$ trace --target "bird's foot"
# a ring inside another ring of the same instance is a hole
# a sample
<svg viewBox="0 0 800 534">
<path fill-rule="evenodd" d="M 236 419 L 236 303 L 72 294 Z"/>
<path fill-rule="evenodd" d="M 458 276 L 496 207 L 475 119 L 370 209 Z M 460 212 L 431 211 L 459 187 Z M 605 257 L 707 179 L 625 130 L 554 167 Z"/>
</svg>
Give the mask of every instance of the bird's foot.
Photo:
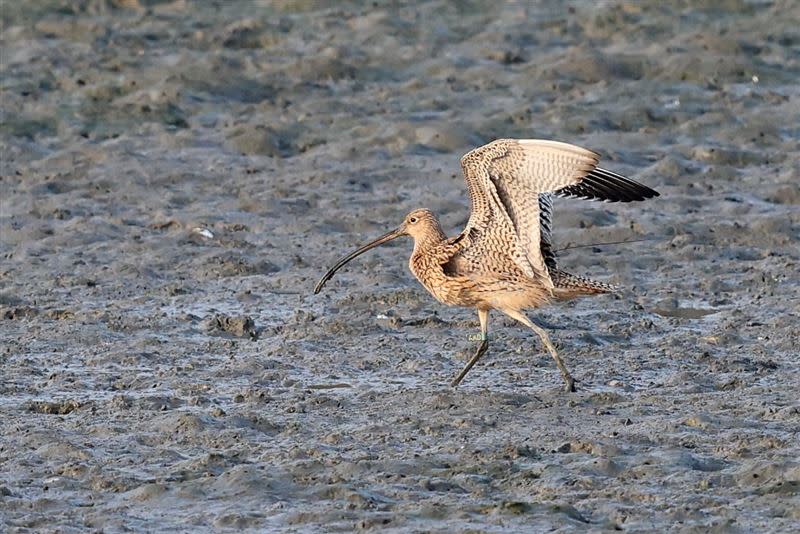
<svg viewBox="0 0 800 534">
<path fill-rule="evenodd" d="M 564 387 L 564 391 L 569 393 L 573 393 L 576 391 L 575 384 L 575 380 L 570 375 L 566 375 L 564 376 L 563 376 L 565 383 Z"/>
</svg>

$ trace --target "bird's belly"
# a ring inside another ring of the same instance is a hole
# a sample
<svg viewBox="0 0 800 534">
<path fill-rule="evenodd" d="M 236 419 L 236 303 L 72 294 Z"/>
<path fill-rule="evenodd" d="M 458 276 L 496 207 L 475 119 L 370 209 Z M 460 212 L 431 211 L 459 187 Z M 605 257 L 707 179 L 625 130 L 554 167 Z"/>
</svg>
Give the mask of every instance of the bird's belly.
<svg viewBox="0 0 800 534">
<path fill-rule="evenodd" d="M 548 302 L 552 296 L 551 292 L 541 284 L 533 280 L 521 278 L 505 278 L 481 275 L 447 275 L 439 265 L 424 269 L 412 267 L 412 272 L 419 281 L 438 301 L 448 305 L 468 307 L 521 310 L 540 306 Z"/>
<path fill-rule="evenodd" d="M 484 295 L 484 300 L 488 306 L 494 309 L 507 310 L 522 310 L 536 308 L 546 304 L 552 299 L 552 292 L 540 284 L 530 283 L 517 286 L 509 286 L 501 281 L 499 281 L 482 288 Z"/>
<path fill-rule="evenodd" d="M 430 293 L 441 303 L 453 306 L 476 307 L 482 304 L 482 300 L 477 292 L 472 289 L 470 280 L 466 279 L 447 277 L 451 280 L 447 280 L 440 284 L 432 285 L 423 284 Z"/>
</svg>

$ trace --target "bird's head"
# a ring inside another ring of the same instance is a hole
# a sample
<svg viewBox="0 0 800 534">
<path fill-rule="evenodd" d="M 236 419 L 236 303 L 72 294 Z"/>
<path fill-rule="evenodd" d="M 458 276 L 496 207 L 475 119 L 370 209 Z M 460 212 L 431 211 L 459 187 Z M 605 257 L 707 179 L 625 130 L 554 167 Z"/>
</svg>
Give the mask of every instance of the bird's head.
<svg viewBox="0 0 800 534">
<path fill-rule="evenodd" d="M 412 237 L 416 240 L 420 239 L 432 234 L 436 234 L 437 236 L 441 233 L 438 220 L 434 214 L 428 209 L 416 209 L 409 213 L 404 219 L 402 225 L 397 229 L 404 235 L 408 235 Z"/>
</svg>

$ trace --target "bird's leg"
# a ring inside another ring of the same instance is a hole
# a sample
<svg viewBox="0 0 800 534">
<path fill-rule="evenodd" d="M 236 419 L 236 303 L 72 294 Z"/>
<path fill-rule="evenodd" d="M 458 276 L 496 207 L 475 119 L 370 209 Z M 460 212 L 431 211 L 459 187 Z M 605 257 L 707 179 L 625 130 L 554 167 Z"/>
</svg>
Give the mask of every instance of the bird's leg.
<svg viewBox="0 0 800 534">
<path fill-rule="evenodd" d="M 476 353 L 469 361 L 456 378 L 451 382 L 451 386 L 454 387 L 458 386 L 465 376 L 486 351 L 488 347 L 488 324 L 489 310 L 478 309 L 479 318 L 481 330 L 481 342 Z"/>
<path fill-rule="evenodd" d="M 575 389 L 574 380 L 562 360 L 558 354 L 547 333 L 544 329 L 534 324 L 530 319 L 520 312 L 515 310 L 503 310 L 504 313 L 532 329 L 539 337 L 555 361 L 557 366 L 560 371 L 565 383 L 565 391 L 574 393 Z"/>
</svg>

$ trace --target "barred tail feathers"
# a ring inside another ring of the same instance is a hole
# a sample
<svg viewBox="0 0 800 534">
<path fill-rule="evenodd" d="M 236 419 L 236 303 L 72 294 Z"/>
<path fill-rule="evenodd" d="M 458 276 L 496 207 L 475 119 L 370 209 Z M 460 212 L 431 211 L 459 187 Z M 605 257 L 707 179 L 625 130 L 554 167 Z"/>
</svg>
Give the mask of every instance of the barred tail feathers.
<svg viewBox="0 0 800 534">
<path fill-rule="evenodd" d="M 616 292 L 621 289 L 617 286 L 568 273 L 564 271 L 554 269 L 549 272 L 554 285 L 553 294 L 559 299 L 566 299 L 581 296 Z"/>
</svg>

